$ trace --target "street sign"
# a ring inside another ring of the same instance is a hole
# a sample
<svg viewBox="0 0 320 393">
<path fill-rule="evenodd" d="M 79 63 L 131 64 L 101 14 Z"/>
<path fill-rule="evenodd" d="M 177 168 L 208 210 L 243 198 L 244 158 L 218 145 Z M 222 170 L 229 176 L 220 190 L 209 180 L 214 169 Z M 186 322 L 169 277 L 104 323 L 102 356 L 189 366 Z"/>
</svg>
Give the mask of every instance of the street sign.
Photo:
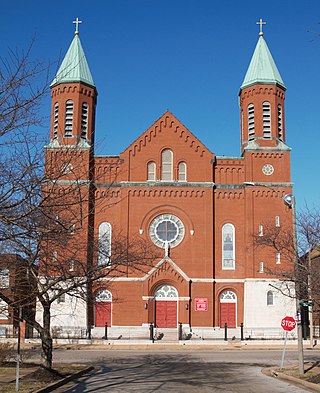
<svg viewBox="0 0 320 393">
<path fill-rule="evenodd" d="M 286 331 L 291 331 L 296 327 L 296 323 L 293 317 L 287 316 L 286 317 L 282 319 L 281 324 L 282 328 Z"/>
<path fill-rule="evenodd" d="M 298 302 L 300 303 L 299 304 L 302 306 L 307 307 L 315 305 L 313 304 L 315 303 L 311 300 L 302 300 Z"/>
</svg>

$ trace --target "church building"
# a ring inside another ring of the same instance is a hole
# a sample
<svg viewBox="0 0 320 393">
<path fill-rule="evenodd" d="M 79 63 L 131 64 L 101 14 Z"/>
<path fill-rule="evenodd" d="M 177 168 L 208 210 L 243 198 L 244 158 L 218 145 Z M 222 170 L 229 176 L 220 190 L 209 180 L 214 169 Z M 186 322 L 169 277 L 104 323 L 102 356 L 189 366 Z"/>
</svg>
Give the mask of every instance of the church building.
<svg viewBox="0 0 320 393">
<path fill-rule="evenodd" d="M 294 301 L 274 288 L 281 278 L 273 274 L 278 270 L 291 268 L 281 254 L 255 247 L 254 234 L 262 236 L 266 223 L 279 227 L 286 222 L 292 223 L 292 210 L 283 203 L 283 196 L 292 193 L 292 184 L 290 176 L 290 149 L 286 144 L 285 111 L 285 96 L 286 88 L 261 31 L 247 71 L 239 91 L 240 128 L 229 137 L 241 140 L 241 155 L 237 157 L 216 154 L 206 146 L 171 112 L 167 111 L 144 131 L 132 138 L 123 152 L 110 156 L 95 155 L 94 137 L 97 90 L 76 29 L 74 38 L 51 85 L 52 100 L 50 141 L 46 148 L 47 159 L 54 154 L 64 166 L 64 180 L 56 180 L 66 182 L 71 165 L 62 163 L 66 145 L 79 154 L 83 178 L 92 188 L 88 205 L 92 207 L 92 217 L 85 222 L 83 230 L 87 235 L 92 228 L 92 236 L 84 236 L 87 242 L 99 239 L 109 250 L 109 255 L 88 256 L 93 264 L 112 265 L 113 239 L 119 233 L 148 242 L 156 251 L 157 257 L 152 266 L 100 279 L 98 291 L 93 288 L 94 302 L 75 304 L 69 294 L 56 305 L 56 312 L 52 312 L 52 325 L 75 330 L 89 326 L 93 337 L 102 337 L 107 322 L 110 337 L 148 337 L 150 323 L 154 324 L 157 332 L 177 331 L 181 325 L 185 334 L 203 338 L 223 337 L 225 324 L 238 337 L 241 323 L 246 337 L 278 337 L 282 336 L 281 319 L 287 315 L 295 315 Z M 104 205 L 99 203 L 104 198 L 109 200 Z"/>
</svg>

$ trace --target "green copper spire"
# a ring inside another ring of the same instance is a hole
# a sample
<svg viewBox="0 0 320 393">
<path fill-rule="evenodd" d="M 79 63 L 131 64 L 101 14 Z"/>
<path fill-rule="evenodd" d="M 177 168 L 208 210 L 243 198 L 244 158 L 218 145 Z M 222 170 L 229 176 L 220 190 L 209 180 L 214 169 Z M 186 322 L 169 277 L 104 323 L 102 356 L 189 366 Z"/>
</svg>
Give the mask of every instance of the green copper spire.
<svg viewBox="0 0 320 393">
<path fill-rule="evenodd" d="M 78 33 L 78 24 L 82 22 L 77 19 L 75 20 L 76 26 L 75 36 L 71 44 L 53 81 L 50 86 L 52 87 L 58 84 L 63 83 L 82 82 L 94 87 L 95 86 L 91 74 L 80 40 Z"/>
<path fill-rule="evenodd" d="M 266 23 L 261 21 L 257 22 L 260 26 L 259 40 L 257 44 L 248 69 L 241 87 L 243 89 L 252 85 L 260 83 L 263 84 L 277 84 L 281 86 L 285 89 L 285 86 L 271 54 L 267 45 L 263 37 L 262 24 Z"/>
</svg>

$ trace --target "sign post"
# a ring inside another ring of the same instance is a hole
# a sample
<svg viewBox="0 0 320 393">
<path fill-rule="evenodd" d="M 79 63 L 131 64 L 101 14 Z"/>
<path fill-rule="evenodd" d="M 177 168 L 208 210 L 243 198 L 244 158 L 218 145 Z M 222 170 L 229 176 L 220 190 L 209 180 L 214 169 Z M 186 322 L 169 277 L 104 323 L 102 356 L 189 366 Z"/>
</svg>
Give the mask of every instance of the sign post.
<svg viewBox="0 0 320 393">
<path fill-rule="evenodd" d="M 280 368 L 282 369 L 284 364 L 285 352 L 286 348 L 288 331 L 292 331 L 296 326 L 296 323 L 293 317 L 287 316 L 286 317 L 282 319 L 281 324 L 282 327 L 285 331 L 285 339 L 284 346 Z"/>
</svg>

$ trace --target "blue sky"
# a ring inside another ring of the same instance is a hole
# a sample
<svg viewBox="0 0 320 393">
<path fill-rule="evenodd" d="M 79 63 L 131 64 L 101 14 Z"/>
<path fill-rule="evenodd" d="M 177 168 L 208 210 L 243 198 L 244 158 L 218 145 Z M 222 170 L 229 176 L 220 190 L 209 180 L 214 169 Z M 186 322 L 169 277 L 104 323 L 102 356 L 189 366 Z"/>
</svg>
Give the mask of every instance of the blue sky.
<svg viewBox="0 0 320 393">
<path fill-rule="evenodd" d="M 286 102 L 285 106 L 287 143 L 292 149 L 292 178 L 298 206 L 320 207 L 320 183 L 317 179 L 320 161 L 318 149 L 320 130 L 320 100 L 318 92 L 320 87 L 320 31 L 320 0 L 291 1 L 271 0 L 267 2 L 228 0 L 223 2 L 214 0 L 68 0 L 43 1 L 2 0 L 0 22 L 0 55 L 5 56 L 8 49 L 24 49 L 36 37 L 32 56 L 55 63 L 51 69 L 52 79 L 58 66 L 57 60 L 64 56 L 73 38 L 74 32 L 73 20 L 77 17 L 84 22 L 79 27 L 81 41 L 99 94 L 98 99 L 96 130 L 97 143 L 96 154 L 119 154 L 124 149 L 168 109 L 206 145 L 216 155 L 236 156 L 240 155 L 238 93 L 258 38 L 259 28 L 256 24 L 260 17 L 267 21 L 264 31 L 264 36 L 287 88 Z M 48 115 L 50 111 L 50 99 L 48 96 L 43 109 Z"/>
</svg>

